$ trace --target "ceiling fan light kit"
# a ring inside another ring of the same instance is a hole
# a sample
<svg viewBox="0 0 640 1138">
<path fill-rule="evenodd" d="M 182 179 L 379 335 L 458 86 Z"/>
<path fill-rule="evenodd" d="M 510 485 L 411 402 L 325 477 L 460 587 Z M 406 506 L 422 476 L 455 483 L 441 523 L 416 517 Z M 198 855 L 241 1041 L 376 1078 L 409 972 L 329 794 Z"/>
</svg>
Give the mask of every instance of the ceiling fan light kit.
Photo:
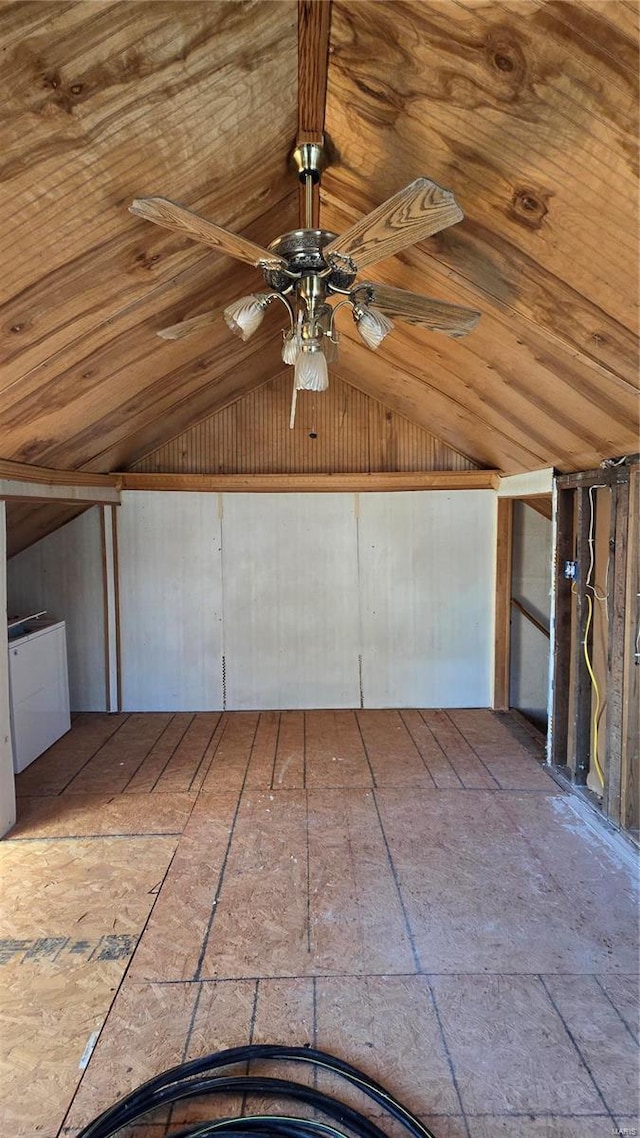
<svg viewBox="0 0 640 1138">
<path fill-rule="evenodd" d="M 224 318 L 230 330 L 245 342 L 249 339 L 261 324 L 266 310 L 271 300 L 270 294 L 261 293 L 243 297 L 229 305 L 224 311 Z"/>
<path fill-rule="evenodd" d="M 163 198 L 136 199 L 130 208 L 132 213 L 176 231 L 260 268 L 269 291 L 247 295 L 227 306 L 223 316 L 230 330 L 246 342 L 258 329 L 270 304 L 277 299 L 286 307 L 290 326 L 283 331 L 282 360 L 295 368 L 290 424 L 293 428 L 298 390 L 325 391 L 328 385 L 328 363 L 337 359 L 339 339 L 334 320 L 341 307 L 350 307 L 361 339 L 374 351 L 394 327 L 393 318 L 457 338 L 467 334 L 478 323 L 480 312 L 388 286 L 355 280 L 359 270 L 429 237 L 464 218 L 452 193 L 426 178 L 418 178 L 340 235 L 312 226 L 314 188 L 326 163 L 325 151 L 318 143 L 306 143 L 294 149 L 293 156 L 304 191 L 304 227 L 282 235 L 263 248 L 204 219 L 185 208 Z M 208 314 L 183 322 L 184 334 L 179 323 L 158 333 L 165 338 L 177 339 L 207 324 Z"/>
</svg>

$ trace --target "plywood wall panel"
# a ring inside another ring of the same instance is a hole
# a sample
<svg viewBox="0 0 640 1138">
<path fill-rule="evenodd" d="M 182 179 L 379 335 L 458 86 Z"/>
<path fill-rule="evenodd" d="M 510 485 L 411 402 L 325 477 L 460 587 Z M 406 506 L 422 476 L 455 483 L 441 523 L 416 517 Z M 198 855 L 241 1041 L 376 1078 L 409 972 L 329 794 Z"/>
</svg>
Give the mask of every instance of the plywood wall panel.
<svg viewBox="0 0 640 1138">
<path fill-rule="evenodd" d="M 124 492 L 118 514 L 118 537 L 120 625 L 122 652 L 122 710 L 189 711 L 220 710 L 222 706 L 222 615 L 220 532 L 217 496 L 208 494 L 150 493 Z"/>
<path fill-rule="evenodd" d="M 105 711 L 107 692 L 103 563 L 100 507 L 93 507 L 50 535 L 11 559 L 7 570 L 9 605 L 12 612 L 17 614 L 46 610 L 49 616 L 66 622 L 67 653 L 69 673 L 70 705 L 72 711 Z"/>
<path fill-rule="evenodd" d="M 358 640 L 358 570 L 353 496 L 334 494 L 312 495 L 224 495 L 223 548 L 226 692 L 228 709 L 274 708 L 353 707 L 359 705 Z"/>
<path fill-rule="evenodd" d="M 358 536 L 362 638 L 362 684 L 365 707 L 419 707 L 488 706 L 491 700 L 495 540 L 495 495 L 489 491 L 467 491 L 455 493 L 399 494 L 369 494 L 360 496 Z"/>
<path fill-rule="evenodd" d="M 288 370 L 150 453 L 131 467 L 140 472 L 205 473 L 320 473 L 476 469 L 475 463 L 424 429 L 332 374 L 329 389 L 320 395 L 309 392 L 299 392 L 295 428 L 289 429 L 292 371 Z"/>
</svg>

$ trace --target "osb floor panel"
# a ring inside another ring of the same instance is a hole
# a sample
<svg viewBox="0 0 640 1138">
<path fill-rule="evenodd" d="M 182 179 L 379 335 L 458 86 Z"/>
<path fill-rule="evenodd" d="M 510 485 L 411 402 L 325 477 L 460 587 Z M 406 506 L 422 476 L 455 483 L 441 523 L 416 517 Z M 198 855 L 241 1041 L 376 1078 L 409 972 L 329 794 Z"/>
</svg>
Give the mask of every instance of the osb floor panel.
<svg viewBox="0 0 640 1138">
<path fill-rule="evenodd" d="M 3 879 L 0 933 L 0 970 L 3 974 L 0 1089 L 1 1132 L 13 1138 L 70 1138 L 107 1105 L 152 1075 L 182 1060 L 248 1041 L 310 1043 L 346 1057 L 386 1084 L 428 1122 L 438 1138 L 594 1138 L 638 1127 L 638 1059 L 637 913 L 631 854 L 583 814 L 541 768 L 536 745 L 515 718 L 482 710 L 78 715 L 70 732 L 18 778 L 19 823 L 0 845 Z M 135 1138 L 155 1138 L 214 1112 L 210 1105 L 193 1100 L 135 1127 Z M 299 1069 L 285 1074 L 315 1081 L 378 1118 L 357 1092 Z"/>
</svg>

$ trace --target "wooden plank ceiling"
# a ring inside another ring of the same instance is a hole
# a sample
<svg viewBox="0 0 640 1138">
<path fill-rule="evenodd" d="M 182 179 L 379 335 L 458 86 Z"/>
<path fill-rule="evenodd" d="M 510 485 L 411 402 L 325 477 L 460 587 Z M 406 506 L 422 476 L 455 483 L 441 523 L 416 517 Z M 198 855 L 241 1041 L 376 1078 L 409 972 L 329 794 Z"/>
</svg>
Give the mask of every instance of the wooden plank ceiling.
<svg viewBox="0 0 640 1138">
<path fill-rule="evenodd" d="M 422 173 L 454 191 L 466 220 L 370 270 L 370 277 L 482 310 L 479 327 L 462 342 L 399 324 L 375 354 L 360 343 L 348 314 L 342 317 L 343 348 L 332 372 L 475 460 L 508 473 L 552 465 L 568 472 L 637 449 L 637 227 L 636 206 L 637 6 L 624 0 L 398 0 L 332 4 L 325 127 L 331 160 L 321 188 L 321 224 L 337 232 Z M 245 345 L 231 335 L 221 319 L 191 338 L 170 342 L 156 338 L 155 331 L 262 286 L 259 272 L 127 213 L 134 196 L 165 195 L 262 244 L 297 225 L 299 192 L 288 163 L 298 126 L 298 7 L 295 0 L 96 2 L 2 3 L 0 14 L 4 98 L 0 112 L 1 246 L 3 250 L 0 403 L 0 458 L 71 469 L 118 470 L 280 372 L 280 313 L 270 310 L 260 331 Z M 316 119 L 323 109 L 321 64 L 316 79 L 300 84 L 306 113 Z"/>
</svg>

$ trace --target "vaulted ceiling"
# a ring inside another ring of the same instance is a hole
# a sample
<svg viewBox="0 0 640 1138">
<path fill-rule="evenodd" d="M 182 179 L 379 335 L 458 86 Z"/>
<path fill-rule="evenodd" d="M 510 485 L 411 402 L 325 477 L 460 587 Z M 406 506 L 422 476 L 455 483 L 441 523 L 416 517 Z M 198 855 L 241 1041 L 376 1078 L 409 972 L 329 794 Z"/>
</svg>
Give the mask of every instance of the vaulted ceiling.
<svg viewBox="0 0 640 1138">
<path fill-rule="evenodd" d="M 321 184 L 321 225 L 338 233 L 417 176 L 426 175 L 455 193 L 465 220 L 367 271 L 371 278 L 482 310 L 480 326 L 462 341 L 399 324 L 374 354 L 361 343 L 349 316 L 343 314 L 341 354 L 333 373 L 402 414 L 475 461 L 509 473 L 551 465 L 573 471 L 637 449 L 637 140 L 638 8 L 634 2 L 589 0 L 334 0 L 331 11 L 325 129 L 330 162 Z M 269 311 L 257 335 L 244 344 L 230 334 L 220 315 L 231 299 L 262 286 L 260 272 L 129 214 L 132 198 L 160 193 L 263 245 L 299 223 L 299 190 L 288 160 L 299 130 L 297 0 L 127 0 L 62 3 L 2 3 L 0 13 L 3 101 L 0 107 L 1 287 L 0 458 L 53 467 L 106 471 L 124 469 L 159 444 L 281 372 L 281 313 Z M 154 334 L 163 327 L 213 308 L 221 318 L 188 340 L 163 341 Z M 312 68 L 301 83 L 311 104 L 323 86 Z M 302 3 L 303 20 L 315 5 Z"/>
</svg>

